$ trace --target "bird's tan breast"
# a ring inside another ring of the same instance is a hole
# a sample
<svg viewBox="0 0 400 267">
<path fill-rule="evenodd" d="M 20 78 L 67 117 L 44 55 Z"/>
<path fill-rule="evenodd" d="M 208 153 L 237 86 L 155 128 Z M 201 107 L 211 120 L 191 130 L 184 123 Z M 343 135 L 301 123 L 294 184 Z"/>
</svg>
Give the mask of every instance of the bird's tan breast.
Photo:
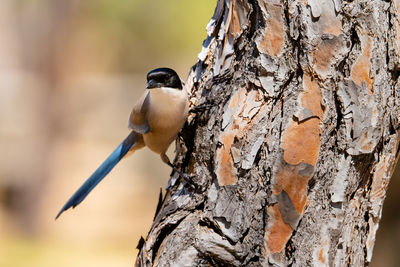
<svg viewBox="0 0 400 267">
<path fill-rule="evenodd" d="M 183 126 L 187 118 L 188 112 L 188 97 L 186 91 L 169 88 L 162 88 L 158 89 L 154 89 L 150 90 L 150 107 L 148 111 L 147 117 L 151 130 L 149 133 L 144 135 L 144 140 L 147 146 L 152 150 L 158 153 L 164 152 L 175 138 L 178 133 Z"/>
</svg>

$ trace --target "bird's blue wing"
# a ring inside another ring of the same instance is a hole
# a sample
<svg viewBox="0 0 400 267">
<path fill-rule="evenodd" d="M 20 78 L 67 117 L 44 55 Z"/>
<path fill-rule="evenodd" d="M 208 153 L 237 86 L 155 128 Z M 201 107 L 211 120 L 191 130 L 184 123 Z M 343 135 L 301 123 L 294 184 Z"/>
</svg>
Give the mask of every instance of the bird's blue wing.
<svg viewBox="0 0 400 267">
<path fill-rule="evenodd" d="M 114 167 L 127 153 L 135 143 L 138 137 L 136 133 L 132 131 L 128 137 L 115 149 L 112 153 L 84 183 L 72 196 L 66 203 L 57 215 L 56 219 L 65 211 L 72 207 L 73 208 L 80 204 L 99 182 L 111 171 Z"/>
</svg>

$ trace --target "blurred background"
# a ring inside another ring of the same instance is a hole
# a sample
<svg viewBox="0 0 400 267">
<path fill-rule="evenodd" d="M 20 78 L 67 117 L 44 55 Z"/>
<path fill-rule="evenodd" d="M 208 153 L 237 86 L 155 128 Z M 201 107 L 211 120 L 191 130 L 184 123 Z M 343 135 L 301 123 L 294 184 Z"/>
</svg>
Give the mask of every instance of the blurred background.
<svg viewBox="0 0 400 267">
<path fill-rule="evenodd" d="M 141 235 L 145 237 L 151 225 L 158 199 L 159 190 L 167 185 L 171 169 L 161 162 L 157 155 L 147 150 L 140 151 L 134 156 L 123 160 L 77 209 L 66 212 L 55 222 L 54 217 L 68 198 L 129 133 L 127 122 L 132 106 L 143 92 L 148 71 L 157 67 L 173 67 L 184 80 L 196 61 L 206 35 L 205 28 L 214 11 L 216 0 L 84 0 L 0 0 L 0 234 L 0 266 L 14 267 L 21 266 L 49 267 L 60 266 L 133 266 L 137 253 L 136 246 Z"/>
<path fill-rule="evenodd" d="M 147 150 L 138 151 L 137 155 L 123 160 L 77 209 L 67 211 L 55 222 L 54 217 L 68 198 L 128 134 L 127 121 L 132 105 L 144 89 L 146 72 L 157 67 L 172 67 L 185 79 L 191 66 L 196 62 L 203 40 L 206 36 L 205 28 L 214 11 L 216 0 L 83 0 L 1 0 L 0 17 L 0 252 L 0 267 L 101 266 L 132 266 L 137 254 L 136 245 L 141 235 L 145 237 L 152 222 L 160 188 L 165 188 L 171 169 L 161 163 L 158 156 Z M 397 243 L 400 239 L 399 190 L 399 170 L 390 184 L 383 218 L 377 239 L 373 266 L 399 266 Z"/>
</svg>

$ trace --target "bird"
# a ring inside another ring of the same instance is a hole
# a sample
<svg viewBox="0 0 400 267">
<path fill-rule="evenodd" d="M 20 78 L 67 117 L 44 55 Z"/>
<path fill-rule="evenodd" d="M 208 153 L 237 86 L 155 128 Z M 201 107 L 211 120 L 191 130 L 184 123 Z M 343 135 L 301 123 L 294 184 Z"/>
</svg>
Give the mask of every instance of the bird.
<svg viewBox="0 0 400 267">
<path fill-rule="evenodd" d="M 148 72 L 147 79 L 146 90 L 134 105 L 129 117 L 128 126 L 132 131 L 121 143 L 69 199 L 58 213 L 55 219 L 57 219 L 62 213 L 70 208 L 74 208 L 81 203 L 100 181 L 102 181 L 120 160 L 125 157 L 142 148 L 147 147 L 154 152 L 160 155 L 162 161 L 174 169 L 174 165 L 170 162 L 166 152 L 171 143 L 175 140 L 187 119 L 189 110 L 189 102 L 188 93 L 184 83 L 173 69 L 169 68 L 158 68 Z"/>
</svg>

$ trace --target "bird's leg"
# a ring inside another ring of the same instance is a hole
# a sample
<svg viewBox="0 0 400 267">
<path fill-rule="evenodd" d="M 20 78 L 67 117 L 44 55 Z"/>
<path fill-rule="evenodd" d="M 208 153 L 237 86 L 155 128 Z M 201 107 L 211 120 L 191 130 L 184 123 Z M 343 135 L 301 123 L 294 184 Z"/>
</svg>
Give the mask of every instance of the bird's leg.
<svg viewBox="0 0 400 267">
<path fill-rule="evenodd" d="M 189 185 L 195 188 L 198 186 L 196 185 L 195 185 L 192 179 L 192 176 L 189 175 L 185 173 L 183 173 L 174 166 L 170 161 L 168 157 L 165 153 L 160 154 L 160 156 L 163 162 L 170 166 L 173 170 L 179 174 Z"/>
</svg>

